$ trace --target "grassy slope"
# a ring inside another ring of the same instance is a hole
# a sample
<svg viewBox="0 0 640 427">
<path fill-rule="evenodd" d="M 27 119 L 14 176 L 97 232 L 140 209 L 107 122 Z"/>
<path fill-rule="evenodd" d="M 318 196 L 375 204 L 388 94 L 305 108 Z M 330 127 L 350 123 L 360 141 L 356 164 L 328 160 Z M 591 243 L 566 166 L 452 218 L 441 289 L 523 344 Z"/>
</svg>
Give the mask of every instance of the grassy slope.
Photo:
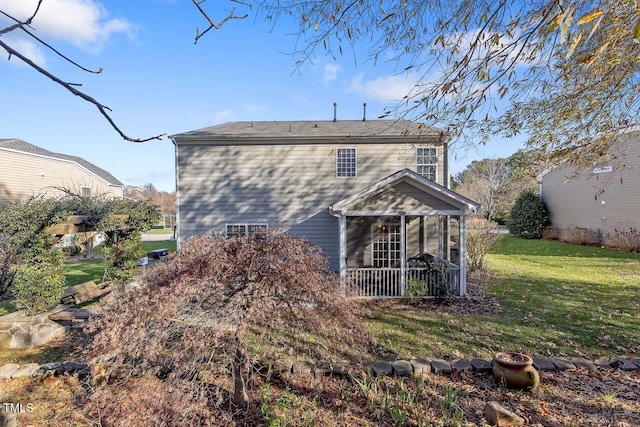
<svg viewBox="0 0 640 427">
<path fill-rule="evenodd" d="M 488 258 L 490 268 L 499 277 L 488 289 L 488 293 L 498 300 L 502 308 L 501 312 L 477 315 L 464 315 L 464 306 L 437 307 L 432 304 L 413 309 L 407 308 L 393 311 L 375 310 L 368 317 L 369 330 L 379 337 L 380 344 L 392 351 L 407 356 L 458 358 L 491 357 L 498 350 L 516 350 L 535 355 L 559 355 L 596 357 L 618 355 L 627 352 L 640 352 L 640 343 L 637 332 L 640 328 L 639 308 L 640 280 L 640 255 L 622 253 L 598 248 L 574 246 L 558 242 L 523 240 L 507 236 Z"/>
</svg>

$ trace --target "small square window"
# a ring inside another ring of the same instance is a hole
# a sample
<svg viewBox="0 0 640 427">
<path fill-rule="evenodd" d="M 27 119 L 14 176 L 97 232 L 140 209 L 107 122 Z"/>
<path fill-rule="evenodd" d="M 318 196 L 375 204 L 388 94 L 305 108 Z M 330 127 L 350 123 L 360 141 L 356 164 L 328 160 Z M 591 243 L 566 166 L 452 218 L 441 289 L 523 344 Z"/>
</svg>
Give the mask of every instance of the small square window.
<svg viewBox="0 0 640 427">
<path fill-rule="evenodd" d="M 87 197 L 91 196 L 91 188 L 89 187 L 81 187 L 81 196 L 83 197 Z"/>
<path fill-rule="evenodd" d="M 336 177 L 356 177 L 357 163 L 356 152 L 356 148 L 338 148 L 336 152 Z"/>
</svg>

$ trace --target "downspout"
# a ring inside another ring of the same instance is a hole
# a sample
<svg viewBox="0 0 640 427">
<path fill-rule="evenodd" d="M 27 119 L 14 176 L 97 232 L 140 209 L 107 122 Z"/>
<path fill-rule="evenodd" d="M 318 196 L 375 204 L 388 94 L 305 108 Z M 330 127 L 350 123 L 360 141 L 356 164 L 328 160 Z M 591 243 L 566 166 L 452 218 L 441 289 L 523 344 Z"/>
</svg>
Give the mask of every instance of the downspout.
<svg viewBox="0 0 640 427">
<path fill-rule="evenodd" d="M 330 215 L 338 218 L 339 224 L 339 264 L 340 284 L 340 288 L 343 293 L 345 292 L 346 288 L 347 259 L 346 254 L 346 236 L 347 232 L 346 227 L 346 216 L 342 215 L 342 213 L 338 213 L 333 211 L 333 206 L 329 206 L 329 211 Z"/>
<path fill-rule="evenodd" d="M 176 198 L 176 220 L 175 225 L 176 229 L 175 233 L 175 237 L 177 249 L 180 249 L 181 238 L 180 237 L 181 233 L 180 220 L 180 183 L 179 178 L 180 174 L 179 165 L 179 155 L 178 144 L 174 138 L 170 137 L 170 139 L 174 145 L 175 149 L 175 176 Z"/>
</svg>

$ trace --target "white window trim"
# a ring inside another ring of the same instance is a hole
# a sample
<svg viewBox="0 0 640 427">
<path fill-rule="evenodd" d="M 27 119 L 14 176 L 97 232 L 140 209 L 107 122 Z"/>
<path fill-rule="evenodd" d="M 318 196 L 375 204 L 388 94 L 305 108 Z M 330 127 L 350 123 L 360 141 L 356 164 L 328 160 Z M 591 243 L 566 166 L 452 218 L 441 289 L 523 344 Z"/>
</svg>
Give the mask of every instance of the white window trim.
<svg viewBox="0 0 640 427">
<path fill-rule="evenodd" d="M 418 172 L 418 166 L 434 166 L 435 171 L 434 176 L 434 182 L 438 182 L 438 159 L 439 155 L 437 147 L 427 146 L 417 146 L 415 152 L 415 171 L 422 176 L 424 176 Z M 418 149 L 430 149 L 435 151 L 436 161 L 435 163 L 418 163 Z"/>
<path fill-rule="evenodd" d="M 244 231 L 243 235 L 247 236 L 248 234 L 249 236 L 249 227 L 252 226 L 264 227 L 267 231 L 269 228 L 267 223 L 225 223 L 225 236 L 230 236 L 228 229 L 230 227 L 244 227 Z"/>
<path fill-rule="evenodd" d="M 335 162 L 335 174 L 336 178 L 346 179 L 349 178 L 354 178 L 358 176 L 357 169 L 358 163 L 357 148 L 355 147 L 340 147 L 336 149 Z M 344 176 L 342 176 L 338 175 L 339 167 L 338 169 L 339 159 L 339 150 L 343 150 L 344 149 L 353 150 L 355 159 L 354 160 L 354 175 Z"/>
</svg>

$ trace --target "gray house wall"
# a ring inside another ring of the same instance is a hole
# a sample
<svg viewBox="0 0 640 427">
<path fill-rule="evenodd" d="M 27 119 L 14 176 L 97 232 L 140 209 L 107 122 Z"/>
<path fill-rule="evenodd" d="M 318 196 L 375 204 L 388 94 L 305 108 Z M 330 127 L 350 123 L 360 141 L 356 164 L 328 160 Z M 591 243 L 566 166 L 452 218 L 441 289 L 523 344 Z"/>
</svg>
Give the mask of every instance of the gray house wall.
<svg viewBox="0 0 640 427">
<path fill-rule="evenodd" d="M 205 136 L 197 140 L 187 140 L 178 135 L 173 137 L 176 147 L 179 235 L 180 242 L 191 236 L 213 232 L 224 233 L 226 224 L 268 224 L 269 228 L 278 228 L 321 245 L 329 259 L 330 269 L 338 271 L 339 235 L 338 220 L 329 214 L 329 206 L 404 168 L 416 169 L 416 146 L 435 146 L 438 151 L 438 182 L 443 184 L 448 173 L 443 145 L 423 136 L 419 145 L 400 136 L 393 143 L 385 138 L 375 141 L 334 136 L 310 143 L 303 138 L 284 141 L 261 141 L 258 137 L 250 140 L 224 142 L 217 138 L 207 141 Z M 357 148 L 357 176 L 352 178 L 336 178 L 336 148 Z"/>
<path fill-rule="evenodd" d="M 595 240 L 605 243 L 616 229 L 640 228 L 640 132 L 635 131 L 625 134 L 623 141 L 614 151 L 615 160 L 604 159 L 599 167 L 612 166 L 611 172 L 594 173 L 590 171 L 576 173 L 576 169 L 569 167 L 557 168 L 543 175 L 541 179 L 541 195 L 549 209 L 552 226 L 559 230 L 561 239 L 573 225 L 593 230 Z M 623 169 L 621 162 L 625 165 Z"/>
</svg>

